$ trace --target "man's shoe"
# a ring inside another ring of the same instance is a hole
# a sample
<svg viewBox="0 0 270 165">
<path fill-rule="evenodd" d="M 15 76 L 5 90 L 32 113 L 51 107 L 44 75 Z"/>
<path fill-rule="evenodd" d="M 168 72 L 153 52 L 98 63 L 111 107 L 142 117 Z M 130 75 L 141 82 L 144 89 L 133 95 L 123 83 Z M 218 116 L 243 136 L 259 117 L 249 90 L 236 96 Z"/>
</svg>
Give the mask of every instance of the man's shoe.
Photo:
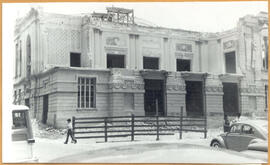
<svg viewBox="0 0 270 165">
<path fill-rule="evenodd" d="M 67 142 L 64 142 L 64 144 L 67 144 Z"/>
<path fill-rule="evenodd" d="M 74 140 L 75 145 L 77 142 L 77 140 Z"/>
</svg>

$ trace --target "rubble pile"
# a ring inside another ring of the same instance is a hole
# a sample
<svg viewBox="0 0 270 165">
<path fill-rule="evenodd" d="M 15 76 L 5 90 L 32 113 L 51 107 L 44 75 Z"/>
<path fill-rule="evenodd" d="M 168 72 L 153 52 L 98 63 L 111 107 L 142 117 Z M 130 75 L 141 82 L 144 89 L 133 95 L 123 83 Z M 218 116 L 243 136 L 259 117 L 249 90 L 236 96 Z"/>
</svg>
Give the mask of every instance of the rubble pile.
<svg viewBox="0 0 270 165">
<path fill-rule="evenodd" d="M 50 126 L 43 124 L 39 121 L 35 119 L 31 119 L 32 125 L 34 137 L 44 138 L 55 139 L 62 138 L 66 133 L 66 129 L 58 129 L 54 128 L 51 126 Z"/>
</svg>

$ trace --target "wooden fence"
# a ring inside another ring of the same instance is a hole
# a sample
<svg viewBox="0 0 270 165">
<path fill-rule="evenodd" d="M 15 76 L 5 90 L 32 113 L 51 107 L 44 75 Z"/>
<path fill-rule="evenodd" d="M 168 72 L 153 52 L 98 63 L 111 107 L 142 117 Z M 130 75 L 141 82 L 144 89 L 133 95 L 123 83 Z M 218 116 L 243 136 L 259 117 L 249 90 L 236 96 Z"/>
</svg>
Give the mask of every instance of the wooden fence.
<svg viewBox="0 0 270 165">
<path fill-rule="evenodd" d="M 156 136 L 156 140 L 160 140 L 159 139 L 161 135 L 174 135 L 175 133 L 179 133 L 179 138 L 182 139 L 183 132 L 199 132 L 204 133 L 204 138 L 208 137 L 207 136 L 207 120 L 206 115 L 202 117 L 191 117 L 183 116 L 183 109 L 179 116 L 165 116 L 167 117 L 155 116 L 151 117 L 147 116 L 137 116 L 133 115 L 129 116 L 100 117 L 79 117 L 81 118 L 73 117 L 72 119 L 74 135 L 76 139 L 101 138 L 103 138 L 106 143 L 109 138 L 123 137 L 130 138 L 131 141 L 134 141 L 136 136 L 143 136 L 152 135 Z"/>
</svg>

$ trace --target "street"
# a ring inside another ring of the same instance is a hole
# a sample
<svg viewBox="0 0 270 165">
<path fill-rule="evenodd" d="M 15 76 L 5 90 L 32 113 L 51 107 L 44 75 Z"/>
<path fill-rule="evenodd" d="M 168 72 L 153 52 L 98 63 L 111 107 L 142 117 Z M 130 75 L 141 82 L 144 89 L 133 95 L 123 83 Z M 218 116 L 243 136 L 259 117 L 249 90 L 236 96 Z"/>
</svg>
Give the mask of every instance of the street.
<svg viewBox="0 0 270 165">
<path fill-rule="evenodd" d="M 106 143 L 101 141 L 97 143 L 93 140 L 86 139 L 84 140 L 78 140 L 77 144 L 70 143 L 68 144 L 64 144 L 64 136 L 56 139 L 36 138 L 36 143 L 34 149 L 35 156 L 39 158 L 39 163 L 117 163 L 263 163 L 265 161 L 236 152 L 223 149 L 218 149 L 209 147 L 209 139 L 204 139 L 200 138 L 194 139 L 184 139 L 180 140 L 175 136 L 168 136 L 159 141 L 151 140 L 138 140 L 133 142 L 127 141 L 110 141 Z"/>
</svg>

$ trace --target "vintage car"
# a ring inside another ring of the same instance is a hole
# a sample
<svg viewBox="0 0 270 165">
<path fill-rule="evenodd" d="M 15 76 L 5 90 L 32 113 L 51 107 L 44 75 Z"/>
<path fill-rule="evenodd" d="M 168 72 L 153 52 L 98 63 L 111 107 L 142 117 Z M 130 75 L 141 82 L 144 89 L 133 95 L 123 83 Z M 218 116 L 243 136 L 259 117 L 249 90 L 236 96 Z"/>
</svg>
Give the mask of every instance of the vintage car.
<svg viewBox="0 0 270 165">
<path fill-rule="evenodd" d="M 255 120 L 253 121 L 240 121 L 231 125 L 230 130 L 229 132 L 223 133 L 211 140 L 210 146 L 220 148 L 224 148 L 237 151 L 241 151 L 248 150 L 248 146 L 252 144 L 252 143 L 263 142 L 261 141 L 267 142 L 268 138 L 268 128 L 267 121 L 259 120 Z"/>
<path fill-rule="evenodd" d="M 5 128 L 10 130 L 5 132 L 9 132 L 11 136 L 10 135 L 7 142 L 9 147 L 5 150 L 7 156 L 4 160 L 5 162 L 10 163 L 22 163 L 37 162 L 38 160 L 37 158 L 33 156 L 33 145 L 35 142 L 33 135 L 30 117 L 29 113 L 29 109 L 27 106 L 21 105 L 12 105 L 10 108 L 10 112 L 9 116 L 10 120 L 9 128 Z"/>
</svg>

